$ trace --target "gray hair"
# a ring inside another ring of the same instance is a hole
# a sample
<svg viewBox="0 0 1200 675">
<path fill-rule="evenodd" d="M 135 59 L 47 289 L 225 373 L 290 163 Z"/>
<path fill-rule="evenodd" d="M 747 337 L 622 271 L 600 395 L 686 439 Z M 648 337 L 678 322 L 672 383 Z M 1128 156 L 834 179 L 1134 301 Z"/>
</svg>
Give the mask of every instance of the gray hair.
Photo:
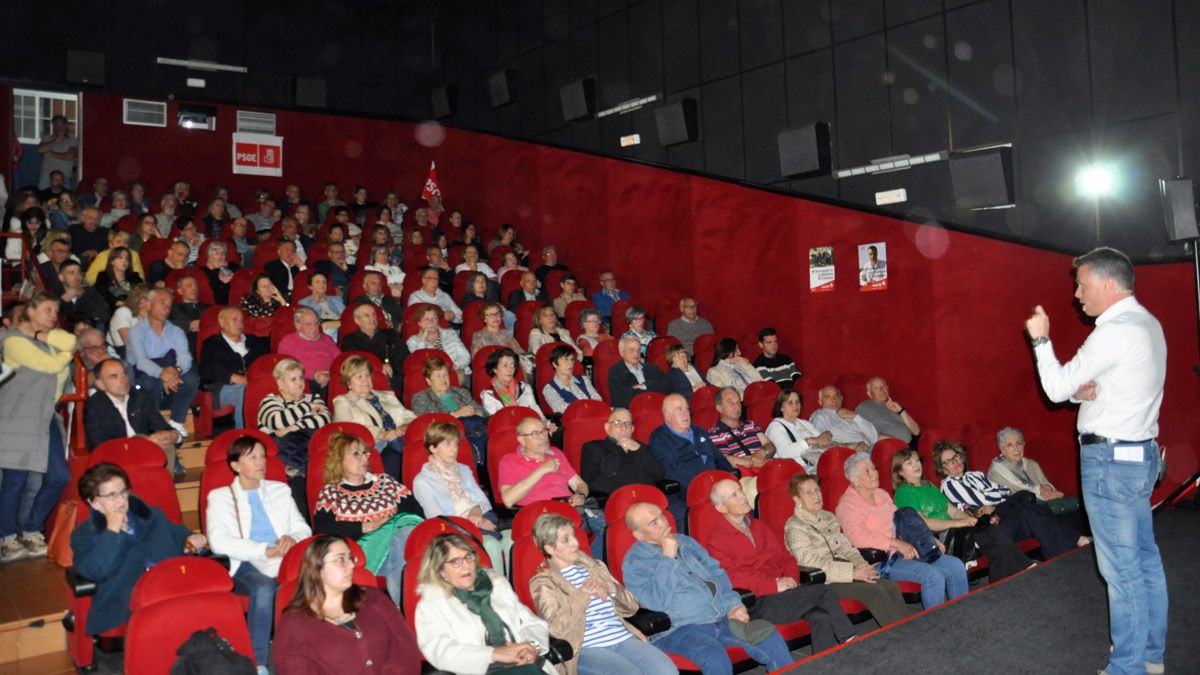
<svg viewBox="0 0 1200 675">
<path fill-rule="evenodd" d="M 596 318 L 600 318 L 600 315 L 598 311 L 594 309 L 585 309 L 580 313 L 579 318 L 579 324 L 581 328 L 586 321 L 594 317 Z"/>
<path fill-rule="evenodd" d="M 729 481 L 728 479 L 715 482 L 712 487 L 709 495 L 711 504 L 715 507 L 719 506 L 729 498 L 720 487 L 722 485 Z"/>
<path fill-rule="evenodd" d="M 996 433 L 996 442 L 998 447 L 1003 447 L 1004 439 L 1006 436 L 1013 435 L 1018 436 L 1023 442 L 1024 438 L 1023 433 L 1018 429 L 1014 427 L 1004 427 Z"/>
<path fill-rule="evenodd" d="M 208 249 L 210 255 L 214 250 L 218 250 L 225 253 L 228 253 L 228 246 L 223 242 L 214 240 L 213 242 L 209 244 Z"/>
<path fill-rule="evenodd" d="M 740 402 L 741 397 L 736 388 L 732 386 L 722 386 L 714 393 L 714 405 L 719 406 L 722 402 L 724 394 L 731 391 L 738 395 L 739 400 Z"/>
<path fill-rule="evenodd" d="M 644 308 L 637 306 L 630 306 L 626 311 L 626 320 L 631 322 L 640 316 L 644 316 L 647 312 Z"/>
<path fill-rule="evenodd" d="M 1116 249 L 1108 247 L 1100 247 L 1074 259 L 1074 266 L 1078 268 L 1088 264 L 1090 273 L 1099 279 L 1112 279 L 1125 291 L 1134 292 L 1134 270 L 1132 262 L 1126 254 Z"/>
<path fill-rule="evenodd" d="M 548 557 L 545 551 L 545 547 L 555 545 L 558 535 L 562 528 L 574 528 L 573 523 L 561 514 L 549 512 L 543 514 L 537 518 L 531 534 L 539 552 Z"/>
<path fill-rule="evenodd" d="M 316 311 L 309 307 L 305 306 L 300 306 L 295 308 L 293 318 L 294 324 L 299 326 L 301 314 L 310 313 L 319 319 L 319 316 Z"/>
<path fill-rule="evenodd" d="M 297 360 L 293 358 L 287 358 L 280 361 L 274 368 L 272 374 L 274 379 L 278 380 L 288 373 L 298 371 L 303 374 L 304 370 L 304 366 Z"/>
<path fill-rule="evenodd" d="M 627 335 L 620 338 L 619 346 L 623 346 L 627 341 L 636 345 L 640 352 L 641 346 L 641 342 L 635 336 Z"/>
<path fill-rule="evenodd" d="M 844 467 L 844 472 L 845 476 L 849 481 L 859 474 L 859 465 L 864 462 L 871 463 L 871 458 L 869 454 L 864 452 L 856 452 L 845 460 Z"/>
</svg>

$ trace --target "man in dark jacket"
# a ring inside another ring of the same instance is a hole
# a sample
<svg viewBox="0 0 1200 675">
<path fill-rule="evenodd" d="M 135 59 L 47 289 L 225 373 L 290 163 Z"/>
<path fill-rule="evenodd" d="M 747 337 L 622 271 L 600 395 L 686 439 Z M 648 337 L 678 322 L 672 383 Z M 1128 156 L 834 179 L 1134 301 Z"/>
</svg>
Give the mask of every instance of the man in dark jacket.
<svg viewBox="0 0 1200 675">
<path fill-rule="evenodd" d="M 81 266 L 76 260 L 66 260 L 59 269 L 59 280 L 63 289 L 61 297 L 60 314 L 72 322 L 79 318 L 86 318 L 91 325 L 104 331 L 110 318 L 111 308 L 95 288 L 85 284 Z"/>
<path fill-rule="evenodd" d="M 506 300 L 508 309 L 515 313 L 520 305 L 528 301 L 535 301 L 546 304 L 550 304 L 550 298 L 545 290 L 539 290 L 537 276 L 532 272 L 527 271 L 521 273 L 520 282 L 520 287 L 511 292 Z"/>
<path fill-rule="evenodd" d="M 631 484 L 656 484 L 664 478 L 664 469 L 650 449 L 633 438 L 633 421 L 630 412 L 623 408 L 614 408 L 608 417 L 605 425 L 606 439 L 586 442 L 582 447 L 580 474 L 592 491 L 610 494 L 619 488 Z M 677 522 L 682 522 L 687 514 L 682 502 L 669 504 Z"/>
<path fill-rule="evenodd" d="M 672 391 L 670 379 L 653 364 L 643 363 L 641 353 L 641 344 L 635 337 L 623 337 L 620 342 L 619 349 L 622 360 L 612 366 L 607 374 L 612 405 L 616 407 L 628 407 L 635 395 L 648 391 L 652 391 L 667 394 Z"/>
<path fill-rule="evenodd" d="M 277 244 L 278 259 L 269 262 L 264 265 L 263 269 L 270 279 L 286 300 L 290 302 L 294 288 L 295 277 L 306 268 L 304 261 L 299 258 L 294 241 L 280 240 Z"/>
<path fill-rule="evenodd" d="M 704 470 L 721 470 L 733 473 L 734 469 L 713 443 L 704 430 L 691 424 L 690 410 L 687 401 L 679 394 L 671 394 L 664 399 L 662 410 L 665 424 L 651 433 L 649 445 L 652 453 L 664 468 L 665 478 L 679 482 L 680 492 L 669 496 L 669 509 L 674 513 L 685 508 L 687 490 L 692 479 Z M 686 518 L 676 524 L 682 532 L 686 527 Z"/>
<path fill-rule="evenodd" d="M 165 449 L 170 448 L 183 439 L 169 426 L 157 408 L 154 400 L 139 390 L 133 390 L 124 363 L 117 359 L 109 358 L 100 362 L 94 370 L 96 391 L 85 403 L 84 415 L 86 443 L 89 448 L 94 448 L 104 442 L 115 438 L 146 437 Z"/>
<path fill-rule="evenodd" d="M 226 307 L 219 312 L 218 316 L 221 332 L 206 338 L 201 346 L 203 358 L 199 360 L 201 384 L 210 392 L 217 406 L 234 405 L 234 428 L 243 428 L 243 407 L 246 382 L 246 373 L 250 365 L 263 354 L 261 341 L 247 340 L 244 334 L 244 316 L 238 307 Z"/>
<path fill-rule="evenodd" d="M 375 309 L 369 304 L 364 302 L 355 307 L 352 314 L 358 330 L 346 334 L 342 340 L 343 352 L 355 351 L 368 352 L 379 358 L 383 365 L 383 373 L 397 396 L 402 397 L 403 385 L 403 364 L 409 352 L 400 334 L 395 330 L 378 327 L 378 318 Z M 334 373 L 333 377 L 340 377 L 339 373 Z"/>
</svg>

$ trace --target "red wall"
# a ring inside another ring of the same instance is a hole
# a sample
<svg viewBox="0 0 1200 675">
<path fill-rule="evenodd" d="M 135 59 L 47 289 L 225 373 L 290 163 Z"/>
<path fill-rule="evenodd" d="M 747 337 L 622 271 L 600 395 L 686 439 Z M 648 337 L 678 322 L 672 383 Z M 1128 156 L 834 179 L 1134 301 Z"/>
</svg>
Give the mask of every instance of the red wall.
<svg viewBox="0 0 1200 675">
<path fill-rule="evenodd" d="M 411 124 L 286 112 L 278 113 L 278 131 L 285 139 L 285 180 L 230 175 L 230 137 L 234 108 L 220 107 L 218 133 L 121 125 L 119 97 L 87 94 L 84 101 L 85 173 L 107 176 L 117 184 L 148 179 L 157 195 L 175 176 L 188 176 L 198 197 L 207 196 L 216 183 L 228 184 L 243 203 L 259 185 L 279 194 L 285 182 L 297 182 L 309 198 L 317 198 L 324 180 L 336 179 L 346 193 L 353 183 L 365 183 L 375 197 L 394 186 L 413 207 L 431 160 L 436 159 L 448 207 L 461 209 L 489 232 L 505 221 L 517 224 L 526 245 L 555 242 L 564 261 L 590 281 L 601 267 L 612 267 L 636 301 L 654 311 L 686 292 L 699 296 L 703 314 L 750 352 L 761 325 L 777 326 L 783 344 L 806 372 L 806 389 L 836 381 L 839 375 L 881 373 L 891 381 L 894 396 L 910 408 L 925 427 L 958 431 L 970 421 L 989 431 L 1011 424 L 1025 430 L 1031 450 L 1061 487 L 1077 486 L 1073 408 L 1050 405 L 1039 393 L 1030 352 L 1022 333 L 1023 321 L 1036 303 L 1047 307 L 1059 356 L 1068 359 L 1090 330 L 1073 303 L 1070 257 L 931 226 L 924 226 L 660 169 L 448 128 L 439 147 L 424 147 L 416 142 Z M 1137 294 L 1166 328 L 1170 357 L 1160 440 L 1171 450 L 1170 476 L 1180 481 L 1200 465 L 1200 430 L 1193 417 L 1200 401 L 1196 381 L 1197 337 L 1191 265 L 1177 264 L 1138 267 Z M 859 293 L 856 280 L 858 244 L 886 241 L 890 287 L 885 292 Z M 834 245 L 838 280 L 834 293 L 808 293 L 808 248 Z M 972 456 L 992 456 L 994 449 L 988 439 Z M 861 391 L 845 391 L 850 405 L 862 399 Z"/>
</svg>

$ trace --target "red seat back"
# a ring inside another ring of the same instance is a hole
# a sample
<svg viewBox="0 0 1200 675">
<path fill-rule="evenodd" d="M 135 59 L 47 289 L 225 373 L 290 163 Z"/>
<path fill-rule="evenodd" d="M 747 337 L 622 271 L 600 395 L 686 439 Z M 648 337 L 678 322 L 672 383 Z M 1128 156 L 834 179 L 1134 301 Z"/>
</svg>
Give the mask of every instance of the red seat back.
<svg viewBox="0 0 1200 675">
<path fill-rule="evenodd" d="M 776 536 L 782 541 L 784 540 L 784 532 L 787 521 L 793 514 L 795 510 L 795 503 L 788 489 L 788 485 L 775 485 L 767 490 L 760 489 L 758 496 L 758 507 L 759 517 Z"/>
<path fill-rule="evenodd" d="M 206 531 L 206 520 L 207 500 L 209 495 L 212 491 L 230 486 L 236 476 L 227 462 L 227 456 L 223 453 L 219 460 L 207 461 L 201 476 L 198 501 L 199 509 L 199 520 L 201 531 Z M 268 452 L 265 479 L 286 483 L 288 478 L 286 472 L 286 467 L 276 454 L 270 453 L 273 445 L 268 446 Z"/>
<path fill-rule="evenodd" d="M 340 316 L 339 337 L 339 341 L 344 341 L 346 336 L 358 330 L 358 328 L 354 321 L 353 312 L 356 307 L 360 304 L 365 304 L 373 308 L 376 314 L 377 322 L 377 330 L 388 330 L 390 325 L 387 316 L 381 308 L 371 303 L 352 303 L 346 308 Z"/>
<path fill-rule="evenodd" d="M 699 389 L 695 390 L 690 399 L 690 407 L 693 417 L 699 412 L 706 411 L 715 411 L 715 396 L 719 389 L 718 387 L 711 385 L 705 385 Z"/>
<path fill-rule="evenodd" d="M 593 380 L 598 392 L 606 403 L 612 403 L 608 377 L 610 369 L 621 360 L 619 352 L 619 339 L 600 341 L 593 350 Z"/>
<path fill-rule="evenodd" d="M 194 556 L 178 556 L 161 561 L 145 572 L 137 581 L 132 591 L 130 601 L 130 609 L 134 612 L 157 602 L 194 593 L 215 592 L 231 592 L 233 588 L 233 581 L 227 569 L 221 564 L 209 558 Z"/>
<path fill-rule="evenodd" d="M 424 521 L 413 528 L 405 545 L 404 556 L 406 560 L 415 572 L 423 555 L 432 540 L 438 536 L 445 534 L 463 534 L 460 530 L 448 523 L 441 517 L 435 517 Z M 474 540 L 470 537 L 466 537 L 476 551 L 479 568 L 491 567 L 491 560 L 487 552 L 475 541 L 480 541 L 483 535 L 478 528 L 467 519 L 453 516 L 444 517 L 459 527 L 466 530 L 474 536 Z"/>
<path fill-rule="evenodd" d="M 411 487 L 415 478 L 429 459 L 429 454 L 424 445 L 424 436 L 429 425 L 434 422 L 452 422 L 457 425 L 462 436 L 459 443 L 457 461 L 469 467 L 478 482 L 478 475 L 473 451 L 465 436 L 465 430 L 461 422 L 453 416 L 445 413 L 428 413 L 417 416 L 405 431 L 404 442 L 405 449 L 402 455 L 402 484 Z"/>
<path fill-rule="evenodd" d="M 484 322 L 481 313 L 486 305 L 486 303 L 480 300 L 473 300 L 472 302 L 461 307 L 463 319 L 460 334 L 462 340 L 465 346 L 469 349 L 473 343 L 473 337 L 475 333 L 484 328 Z"/>
<path fill-rule="evenodd" d="M 517 306 L 516 317 L 514 325 L 514 336 L 522 347 L 527 350 L 529 349 L 529 336 L 533 326 L 534 316 L 539 309 L 546 305 L 538 301 L 526 301 Z"/>
<path fill-rule="evenodd" d="M 215 304 L 215 297 L 208 276 L 200 270 L 195 268 L 185 268 L 170 271 L 165 279 L 166 288 L 175 289 L 174 302 L 181 302 L 182 298 L 178 289 L 178 285 L 181 278 L 188 277 L 196 281 L 198 289 L 198 302 L 211 306 Z"/>
<path fill-rule="evenodd" d="M 235 272 L 229 284 L 229 303 L 232 305 L 239 305 L 241 301 L 251 290 L 251 284 L 257 273 L 254 269 L 242 268 Z"/>
<path fill-rule="evenodd" d="M 687 512 L 688 526 L 688 532 L 703 546 L 708 547 L 715 530 L 715 526 L 724 518 L 715 508 L 707 497 L 702 501 L 689 507 Z"/>
<path fill-rule="evenodd" d="M 636 418 L 645 415 L 658 415 L 660 420 L 662 415 L 662 406 L 666 396 L 665 394 L 657 392 L 646 392 L 637 395 L 632 400 L 629 409 L 632 416 Z"/>
<path fill-rule="evenodd" d="M 563 451 L 568 461 L 577 472 L 581 472 L 583 446 L 590 441 L 606 439 L 607 435 L 606 427 L 607 413 L 602 417 L 581 417 L 574 420 L 568 425 L 564 423 L 564 434 Z"/>
<path fill-rule="evenodd" d="M 173 243 L 173 239 L 167 238 L 153 238 L 141 243 L 139 251 L 139 256 L 142 262 L 144 270 L 149 271 L 149 267 L 155 262 L 165 259 L 170 248 Z"/>
<path fill-rule="evenodd" d="M 87 464 L 88 468 L 93 467 L 102 462 L 111 462 L 127 470 L 134 467 L 143 467 L 160 468 L 166 466 L 166 456 L 162 448 L 156 443 L 143 436 L 124 438 L 114 438 L 100 444 L 89 453 Z"/>
<path fill-rule="evenodd" d="M 765 430 L 773 419 L 772 415 L 774 404 L 774 398 L 759 397 L 759 398 L 743 402 L 747 420 L 754 422 L 761 429 Z M 761 382 L 756 382 L 752 384 L 761 384 Z"/>
<path fill-rule="evenodd" d="M 543 289 L 551 299 L 558 298 L 561 294 L 561 280 L 570 273 L 566 270 L 556 269 L 549 272 L 546 276 L 543 285 Z"/>
<path fill-rule="evenodd" d="M 281 562 L 277 582 L 281 584 L 295 582 L 298 578 L 301 565 L 306 551 L 316 535 L 300 540 L 286 552 Z M 355 575 L 355 583 L 366 583 L 363 585 L 375 586 L 374 576 L 365 569 L 366 557 L 359 543 L 351 538 L 344 538 L 351 555 L 356 558 Z M 364 580 L 358 579 L 358 573 L 360 569 L 368 574 Z"/>
<path fill-rule="evenodd" d="M 841 446 L 837 446 L 826 449 L 821 455 L 817 465 L 817 473 L 820 481 L 825 510 L 834 512 L 842 495 L 850 485 L 849 481 L 845 476 L 844 465 L 847 458 L 854 454 L 854 449 Z"/>
<path fill-rule="evenodd" d="M 171 522 L 182 525 L 182 514 L 172 474 L 164 467 L 133 466 L 124 468 L 129 477 L 131 492 L 148 505 L 160 508 Z"/>
<path fill-rule="evenodd" d="M 626 312 L 632 304 L 629 299 L 621 299 L 613 303 L 610 334 L 618 338 L 628 330 L 629 323 L 626 317 Z M 661 332 L 665 332 L 665 326 L 664 326 Z"/>
<path fill-rule="evenodd" d="M 281 340 L 286 336 L 296 332 L 294 321 L 295 305 L 289 305 L 281 308 L 271 319 L 270 334 L 270 348 L 272 353 L 278 353 Z M 310 375 L 306 373 L 306 377 Z"/>
<path fill-rule="evenodd" d="M 605 507 L 606 520 L 608 524 L 605 532 L 606 558 L 607 564 L 615 579 L 623 583 L 623 562 L 628 550 L 636 541 L 632 531 L 626 526 L 624 518 L 630 506 L 639 502 L 653 503 L 662 509 L 672 531 L 678 531 L 673 517 L 667 509 L 667 497 L 655 487 L 648 485 L 635 484 L 621 487 L 611 495 Z"/>
<path fill-rule="evenodd" d="M 541 500 L 527 505 L 521 508 L 513 519 L 511 529 L 513 541 L 531 536 L 537 519 L 547 513 L 554 513 L 565 517 L 578 527 L 582 527 L 582 518 L 574 507 L 564 502 L 555 500 Z M 587 539 L 583 538 L 580 543 L 586 543 Z"/>
<path fill-rule="evenodd" d="M 497 411 L 488 420 L 487 432 L 489 437 L 508 431 L 514 431 L 519 423 L 523 420 L 530 417 L 540 417 L 536 410 L 523 406 L 509 406 Z"/>
<path fill-rule="evenodd" d="M 677 337 L 663 335 L 653 338 L 647 347 L 645 358 L 646 362 L 655 365 L 664 373 L 668 372 L 670 365 L 667 360 L 666 355 L 667 350 L 671 345 L 681 344 L 681 342 Z"/>
<path fill-rule="evenodd" d="M 488 472 L 491 484 L 492 494 L 497 504 L 503 503 L 499 479 L 499 465 L 503 457 L 518 450 L 519 444 L 514 425 L 495 432 L 489 431 L 488 458 L 487 456 Z"/>
<path fill-rule="evenodd" d="M 212 627 L 239 653 L 253 659 L 253 651 L 243 609 L 238 596 L 228 592 L 206 592 L 172 598 L 149 605 L 134 613 L 128 625 L 124 662 L 124 671 L 130 673 L 167 673 L 177 658 L 176 650 L 196 631 Z"/>
<path fill-rule="evenodd" d="M 498 270 L 503 264 L 504 256 L 509 252 L 515 252 L 515 249 L 511 246 L 502 244 L 495 247 L 488 256 L 492 267 L 494 270 Z"/>
<path fill-rule="evenodd" d="M 278 456 L 278 447 L 274 438 L 270 435 L 260 431 L 256 428 L 243 428 L 241 429 L 230 429 L 223 432 L 214 438 L 205 451 L 205 465 L 214 462 L 225 462 L 228 454 L 228 450 L 234 441 L 243 436 L 252 436 L 264 445 L 268 457 Z"/>
<path fill-rule="evenodd" d="M 536 608 L 533 602 L 530 586 L 530 582 L 541 564 L 547 560 L 545 554 L 539 550 L 532 536 L 527 535 L 518 539 L 514 537 L 515 542 L 511 554 L 511 572 L 512 584 L 519 600 L 529 608 L 536 613 Z M 582 548 L 586 549 L 588 540 L 584 532 L 576 525 L 575 534 Z"/>
<path fill-rule="evenodd" d="M 760 494 L 773 487 L 782 485 L 786 488 L 791 478 L 797 474 L 805 473 L 803 466 L 793 459 L 771 459 L 757 472 L 757 487 Z"/>
<path fill-rule="evenodd" d="M 569 303 L 565 308 L 563 324 L 573 339 L 577 338 L 583 332 L 581 328 L 579 319 L 581 314 L 588 309 L 596 309 L 594 305 L 589 301 L 585 300 L 576 300 Z"/>
<path fill-rule="evenodd" d="M 720 470 L 707 470 L 696 475 L 687 487 L 686 500 L 689 509 L 693 509 L 698 505 L 706 503 L 711 504 L 710 497 L 713 485 L 722 480 L 739 480 L 732 473 Z"/>
<path fill-rule="evenodd" d="M 218 320 L 220 312 L 228 306 L 216 305 L 206 308 L 201 315 L 197 335 L 196 350 L 195 361 L 199 362 L 202 356 L 202 349 L 204 341 L 209 337 L 220 333 L 220 326 Z"/>
<path fill-rule="evenodd" d="M 695 359 L 695 365 L 702 375 L 707 373 L 712 361 L 715 351 L 715 345 L 718 339 L 717 335 L 709 333 L 697 336 L 693 344 L 693 352 Z"/>
<path fill-rule="evenodd" d="M 890 437 L 880 439 L 874 446 L 871 451 L 872 460 L 879 474 L 879 483 L 881 488 L 893 494 L 895 487 L 892 476 L 892 460 L 896 453 L 909 447 L 907 443 L 899 439 Z M 925 476 L 926 479 L 937 482 L 937 476 Z"/>
<path fill-rule="evenodd" d="M 770 380 L 763 380 L 749 383 L 742 394 L 743 402 L 746 406 L 755 401 L 764 400 L 768 402 L 768 406 L 772 405 L 780 392 L 781 388 L 778 384 Z"/>
<path fill-rule="evenodd" d="M 931 429 L 923 429 L 919 438 L 918 447 L 924 466 L 926 478 L 936 483 L 940 480 L 935 470 L 934 445 L 942 440 L 954 440 L 955 436 L 944 429 L 935 428 Z M 968 471 L 971 467 L 965 467 Z"/>
<path fill-rule="evenodd" d="M 341 369 L 346 360 L 353 356 L 358 356 L 367 359 L 372 369 L 372 389 L 379 391 L 391 391 L 390 382 L 383 372 L 382 363 L 378 357 L 372 353 L 359 351 L 349 351 L 340 353 L 332 362 L 330 368 L 331 377 L 328 389 L 328 396 L 330 403 L 338 396 L 347 393 L 348 389 L 342 380 Z"/>
<path fill-rule="evenodd" d="M 430 358 L 439 357 L 449 368 L 450 385 L 456 387 L 460 386 L 458 374 L 451 359 L 445 351 L 438 349 L 419 349 L 409 354 L 403 365 L 403 378 L 404 406 L 411 407 L 414 395 L 429 388 L 423 374 L 425 364 Z"/>
<path fill-rule="evenodd" d="M 633 432 L 635 440 L 645 445 L 649 443 L 650 437 L 655 430 L 664 424 L 664 419 L 662 414 L 661 407 L 647 406 L 638 412 L 640 413 L 633 416 L 634 427 Z M 653 392 L 647 392 L 634 397 L 633 402 L 637 402 L 640 398 L 652 396 Z"/>
</svg>

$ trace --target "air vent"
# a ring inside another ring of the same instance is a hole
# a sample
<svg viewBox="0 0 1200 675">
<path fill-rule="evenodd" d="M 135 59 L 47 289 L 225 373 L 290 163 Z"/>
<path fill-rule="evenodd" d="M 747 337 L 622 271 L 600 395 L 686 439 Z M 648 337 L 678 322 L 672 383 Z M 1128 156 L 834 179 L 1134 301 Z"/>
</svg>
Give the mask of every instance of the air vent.
<svg viewBox="0 0 1200 675">
<path fill-rule="evenodd" d="M 167 103 L 153 101 L 130 99 L 123 99 L 123 123 L 130 125 L 161 127 L 167 127 Z"/>
<path fill-rule="evenodd" d="M 241 133 L 256 133 L 274 136 L 276 133 L 276 115 L 273 113 L 254 111 L 240 110 L 237 113 L 237 131 Z"/>
</svg>

